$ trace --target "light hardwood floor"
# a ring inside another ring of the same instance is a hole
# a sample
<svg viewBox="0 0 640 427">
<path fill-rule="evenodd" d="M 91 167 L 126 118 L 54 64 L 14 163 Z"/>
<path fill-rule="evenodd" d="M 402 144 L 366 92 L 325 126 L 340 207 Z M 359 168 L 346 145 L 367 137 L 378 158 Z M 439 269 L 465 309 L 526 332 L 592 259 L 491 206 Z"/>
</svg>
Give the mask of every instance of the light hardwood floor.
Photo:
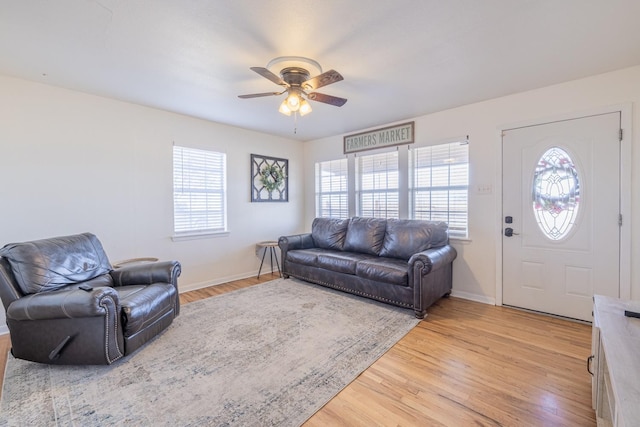
<svg viewBox="0 0 640 427">
<path fill-rule="evenodd" d="M 586 370 L 586 360 L 590 353 L 591 326 L 503 307 L 491 306 L 451 297 L 440 301 L 428 310 L 428 317 L 305 423 L 306 427 L 323 426 L 541 426 L 596 426 L 595 415 L 591 407 L 590 376 Z M 277 276 L 267 274 L 258 279 L 252 278 L 181 294 L 182 304 L 271 280 Z M 10 344 L 8 335 L 0 336 L 0 367 L 3 373 Z"/>
</svg>

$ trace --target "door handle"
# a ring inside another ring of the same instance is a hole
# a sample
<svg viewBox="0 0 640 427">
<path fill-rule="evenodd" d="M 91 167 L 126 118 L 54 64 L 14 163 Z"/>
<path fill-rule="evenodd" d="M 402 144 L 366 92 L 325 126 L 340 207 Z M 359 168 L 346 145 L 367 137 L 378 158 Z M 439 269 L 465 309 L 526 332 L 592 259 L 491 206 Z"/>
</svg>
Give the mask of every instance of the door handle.
<svg viewBox="0 0 640 427">
<path fill-rule="evenodd" d="M 508 227 L 504 229 L 504 235 L 507 237 L 511 237 L 515 235 L 519 235 L 519 233 L 514 232 L 512 228 Z"/>
</svg>

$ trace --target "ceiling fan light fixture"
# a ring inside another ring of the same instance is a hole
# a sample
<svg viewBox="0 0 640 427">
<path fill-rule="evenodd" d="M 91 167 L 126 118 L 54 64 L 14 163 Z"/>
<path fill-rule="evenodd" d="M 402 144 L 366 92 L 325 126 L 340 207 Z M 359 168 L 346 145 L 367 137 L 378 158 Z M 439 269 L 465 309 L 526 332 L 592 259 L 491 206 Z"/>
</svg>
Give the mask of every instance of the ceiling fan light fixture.
<svg viewBox="0 0 640 427">
<path fill-rule="evenodd" d="M 278 111 L 283 114 L 287 116 L 291 116 L 292 112 L 288 107 L 286 99 L 281 103 L 281 104 Z"/>
<path fill-rule="evenodd" d="M 289 109 L 289 110 L 294 112 L 298 111 L 301 105 L 301 98 L 297 92 L 293 91 L 291 91 L 289 95 L 286 99 L 286 103 Z"/>
<path fill-rule="evenodd" d="M 311 104 L 307 101 L 314 101 L 340 107 L 346 103 L 347 99 L 315 92 L 316 89 L 341 81 L 344 77 L 334 70 L 323 72 L 318 62 L 302 57 L 279 57 L 272 60 L 266 67 L 249 67 L 253 71 L 283 88 L 281 92 L 269 92 L 239 95 L 242 99 L 282 95 L 286 93 L 286 97 L 277 110 L 282 114 L 288 116 L 304 116 L 312 112 Z M 278 75 L 269 69 L 276 66 L 280 69 Z M 320 73 L 312 77 L 309 70 L 313 70 L 313 74 Z"/>
<path fill-rule="evenodd" d="M 299 112 L 301 116 L 304 116 L 312 111 L 311 105 L 304 99 L 303 98 L 301 104 L 300 102 L 300 107 Z"/>
</svg>

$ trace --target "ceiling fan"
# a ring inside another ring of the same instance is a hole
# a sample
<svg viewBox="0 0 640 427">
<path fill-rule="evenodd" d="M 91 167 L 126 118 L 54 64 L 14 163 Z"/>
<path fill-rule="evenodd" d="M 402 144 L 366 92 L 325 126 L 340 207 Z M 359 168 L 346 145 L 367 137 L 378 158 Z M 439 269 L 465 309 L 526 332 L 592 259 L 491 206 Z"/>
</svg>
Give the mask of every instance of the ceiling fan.
<svg viewBox="0 0 640 427">
<path fill-rule="evenodd" d="M 297 65 L 284 67 L 280 72 L 280 77 L 264 67 L 251 67 L 250 69 L 285 89 L 280 92 L 270 92 L 242 95 L 238 97 L 244 99 L 269 96 L 276 96 L 287 93 L 287 97 L 280 106 L 279 111 L 287 116 L 297 112 L 302 116 L 311 112 L 311 107 L 307 100 L 320 102 L 339 107 L 346 103 L 347 99 L 315 92 L 319 88 L 343 80 L 342 74 L 334 70 L 330 70 L 310 78 L 310 72 L 302 66 Z M 271 66 L 275 63 L 295 60 L 309 64 L 321 71 L 319 64 L 315 61 L 299 57 L 280 57 L 271 61 L 267 67 Z"/>
</svg>

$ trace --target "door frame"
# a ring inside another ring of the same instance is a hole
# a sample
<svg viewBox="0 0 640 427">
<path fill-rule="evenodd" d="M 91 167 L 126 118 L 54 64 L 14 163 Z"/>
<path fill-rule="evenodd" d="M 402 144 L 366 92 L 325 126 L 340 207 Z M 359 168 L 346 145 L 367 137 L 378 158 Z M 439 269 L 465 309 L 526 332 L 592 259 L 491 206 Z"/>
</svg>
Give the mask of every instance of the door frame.
<svg viewBox="0 0 640 427">
<path fill-rule="evenodd" d="M 496 216 L 495 220 L 496 250 L 496 286 L 495 303 L 498 307 L 503 305 L 503 239 L 502 235 L 503 221 L 503 172 L 502 168 L 503 158 L 503 140 L 502 135 L 503 131 L 523 127 L 541 125 L 554 122 L 576 119 L 596 115 L 619 112 L 621 113 L 621 128 L 623 132 L 620 148 L 620 211 L 623 219 L 620 231 L 620 298 L 629 300 L 631 296 L 631 207 L 632 182 L 631 175 L 632 157 L 632 103 L 625 103 L 536 119 L 506 124 L 497 127 L 497 142 L 496 154 L 497 162 L 495 182 L 496 194 Z"/>
</svg>

